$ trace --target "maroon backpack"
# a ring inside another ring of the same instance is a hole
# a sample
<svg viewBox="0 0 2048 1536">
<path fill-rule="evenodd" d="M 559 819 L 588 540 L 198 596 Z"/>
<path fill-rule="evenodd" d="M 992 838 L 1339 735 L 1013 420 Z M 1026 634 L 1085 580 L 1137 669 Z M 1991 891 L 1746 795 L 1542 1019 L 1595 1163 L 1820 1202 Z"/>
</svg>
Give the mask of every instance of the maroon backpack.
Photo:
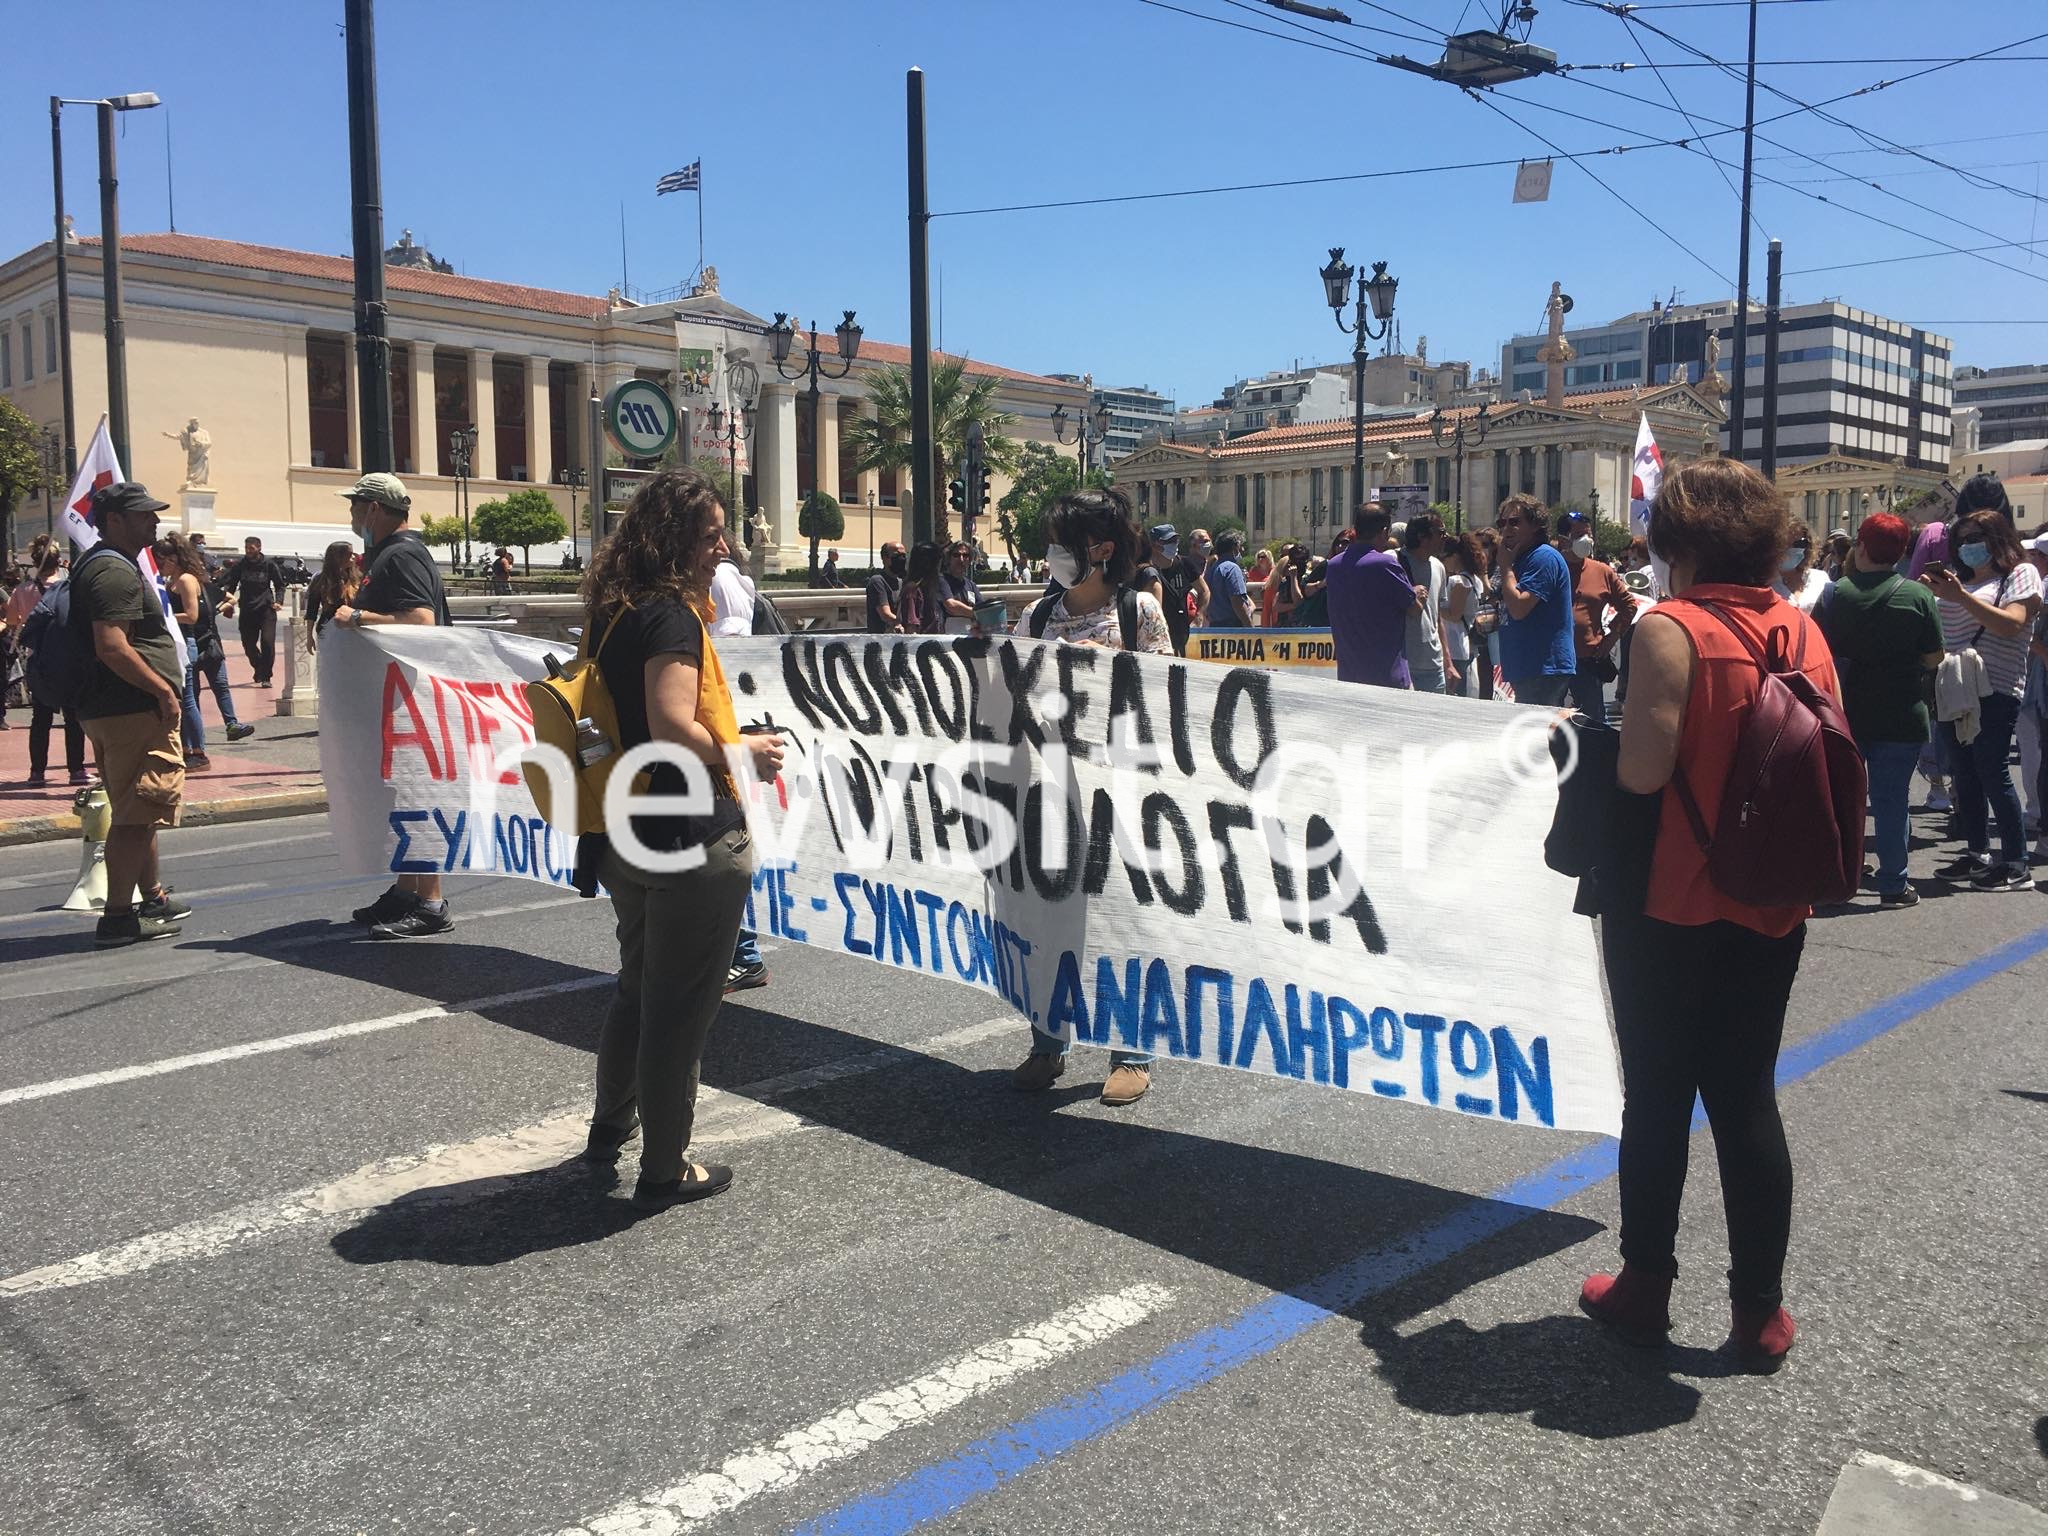
<svg viewBox="0 0 2048 1536">
<path fill-rule="evenodd" d="M 1719 816 L 1711 836 L 1681 767 L 1672 782 L 1718 890 L 1735 901 L 1766 908 L 1849 901 L 1859 887 L 1863 868 L 1867 782 L 1865 766 L 1839 701 L 1803 673 L 1807 626 L 1800 625 L 1797 652 L 1788 659 L 1786 628 L 1770 629 L 1765 650 L 1744 627 L 1713 601 L 1687 599 L 1713 616 L 1742 642 L 1762 673 L 1759 690 L 1739 730 Z"/>
</svg>

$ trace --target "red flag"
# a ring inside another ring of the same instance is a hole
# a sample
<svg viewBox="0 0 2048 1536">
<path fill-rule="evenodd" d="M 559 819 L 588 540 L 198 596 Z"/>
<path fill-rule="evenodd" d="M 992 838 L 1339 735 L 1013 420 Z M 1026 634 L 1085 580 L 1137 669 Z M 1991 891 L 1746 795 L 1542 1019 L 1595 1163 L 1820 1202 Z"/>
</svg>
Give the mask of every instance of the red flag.
<svg viewBox="0 0 2048 1536">
<path fill-rule="evenodd" d="M 95 490 L 124 479 L 113 448 L 107 426 L 107 418 L 103 415 L 83 458 L 62 512 L 62 520 L 71 540 L 82 549 L 89 549 L 99 541 L 99 532 L 91 520 L 90 503 Z"/>
</svg>

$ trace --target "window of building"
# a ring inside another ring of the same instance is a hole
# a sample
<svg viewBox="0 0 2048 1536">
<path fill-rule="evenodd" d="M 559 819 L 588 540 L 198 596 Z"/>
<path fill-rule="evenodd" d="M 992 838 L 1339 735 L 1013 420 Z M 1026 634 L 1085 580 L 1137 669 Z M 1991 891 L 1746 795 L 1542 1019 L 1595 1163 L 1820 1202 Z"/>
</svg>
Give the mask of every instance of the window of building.
<svg viewBox="0 0 2048 1536">
<path fill-rule="evenodd" d="M 22 372 L 23 383 L 31 382 L 35 378 L 33 335 L 33 328 L 31 322 L 23 321 L 19 328 Z"/>
<path fill-rule="evenodd" d="M 1323 501 L 1323 472 L 1320 467 L 1310 469 L 1310 501 L 1311 507 L 1321 506 Z"/>
<path fill-rule="evenodd" d="M 435 449 L 438 472 L 445 476 L 453 476 L 454 468 L 449 439 L 452 431 L 473 424 L 471 397 L 470 359 L 466 353 L 437 351 L 433 355 Z"/>
<path fill-rule="evenodd" d="M 56 318 L 55 313 L 46 313 L 44 317 L 44 346 L 45 372 L 54 375 L 58 370 L 59 351 Z"/>
<path fill-rule="evenodd" d="M 1266 526 L 1266 491 L 1267 477 L 1263 474 L 1254 475 L 1254 508 L 1252 525 L 1253 531 L 1263 531 Z"/>
<path fill-rule="evenodd" d="M 1248 492 L 1247 477 L 1239 475 L 1235 477 L 1235 509 L 1238 520 L 1242 523 L 1246 521 L 1248 509 Z"/>
<path fill-rule="evenodd" d="M 549 479 L 559 482 L 565 481 L 572 464 L 570 445 L 574 387 L 574 370 L 569 364 L 550 362 L 547 373 L 548 403 L 548 459 Z"/>
<path fill-rule="evenodd" d="M 1535 450 L 1531 448 L 1518 449 L 1517 481 L 1519 490 L 1532 495 L 1536 492 L 1536 479 Z"/>
<path fill-rule="evenodd" d="M 410 344 L 394 342 L 390 348 L 389 383 L 392 417 L 392 451 L 395 472 L 401 475 L 414 474 L 414 436 Z"/>
<path fill-rule="evenodd" d="M 797 487 L 800 497 L 816 487 L 815 421 L 807 400 L 800 399 L 795 410 Z"/>
<path fill-rule="evenodd" d="M 307 385 L 311 464 L 316 467 L 349 468 L 349 404 L 347 396 L 347 342 L 339 336 L 313 334 L 307 338 Z"/>
<path fill-rule="evenodd" d="M 1496 509 L 1512 492 L 1509 454 L 1507 450 L 1498 450 L 1493 454 L 1495 473 L 1495 499 Z"/>
<path fill-rule="evenodd" d="M 1334 467 L 1329 470 L 1330 494 L 1331 504 L 1338 513 L 1338 526 L 1349 526 L 1352 510 L 1345 502 L 1345 470 L 1341 467 Z"/>
<path fill-rule="evenodd" d="M 856 402 L 842 401 L 837 420 L 839 477 L 838 498 L 844 506 L 851 507 L 862 502 L 859 484 L 858 455 L 849 442 L 849 429 L 860 414 Z"/>
<path fill-rule="evenodd" d="M 1554 508 L 1560 506 L 1564 500 L 1562 484 L 1562 451 L 1555 445 L 1544 447 L 1544 498 L 1546 505 Z"/>
<path fill-rule="evenodd" d="M 1151 488 L 1150 483 L 1140 482 L 1137 486 L 1137 510 L 1141 517 L 1149 516 L 1151 504 L 1150 492 Z"/>
<path fill-rule="evenodd" d="M 13 376 L 12 337 L 4 328 L 0 328 L 0 388 L 13 387 Z"/>
<path fill-rule="evenodd" d="M 497 477 L 501 479 L 523 481 L 532 479 L 527 442 L 527 364 L 523 358 L 494 356 L 492 363 L 494 406 L 494 440 Z"/>
</svg>

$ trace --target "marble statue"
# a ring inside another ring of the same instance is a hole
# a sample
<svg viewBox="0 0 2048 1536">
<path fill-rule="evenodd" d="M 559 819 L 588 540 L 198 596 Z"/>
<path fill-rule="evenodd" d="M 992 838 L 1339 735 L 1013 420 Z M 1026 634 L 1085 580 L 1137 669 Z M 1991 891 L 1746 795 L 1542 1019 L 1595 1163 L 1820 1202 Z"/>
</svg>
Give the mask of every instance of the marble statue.
<svg viewBox="0 0 2048 1536">
<path fill-rule="evenodd" d="M 1709 332 L 1706 338 L 1701 380 L 1699 386 L 1700 392 L 1711 399 L 1718 399 L 1727 394 L 1730 388 L 1729 382 L 1721 376 L 1719 366 L 1722 350 L 1722 345 L 1718 332 Z"/>
<path fill-rule="evenodd" d="M 1573 307 L 1572 298 L 1562 292 L 1561 283 L 1553 280 L 1551 292 L 1546 304 L 1547 340 L 1538 353 L 1538 360 L 1546 364 L 1546 402 L 1553 407 L 1561 407 L 1564 402 L 1565 366 L 1577 356 L 1576 350 L 1563 335 L 1565 317 Z"/>
<path fill-rule="evenodd" d="M 201 427 L 197 418 L 191 418 L 181 433 L 164 432 L 160 435 L 182 444 L 187 458 L 186 474 L 183 484 L 185 488 L 207 487 L 210 483 L 210 435 Z"/>
<path fill-rule="evenodd" d="M 768 521 L 763 511 L 756 507 L 748 520 L 748 527 L 751 531 L 752 539 L 748 554 L 750 573 L 757 585 L 765 577 L 767 556 L 771 533 Z"/>
</svg>

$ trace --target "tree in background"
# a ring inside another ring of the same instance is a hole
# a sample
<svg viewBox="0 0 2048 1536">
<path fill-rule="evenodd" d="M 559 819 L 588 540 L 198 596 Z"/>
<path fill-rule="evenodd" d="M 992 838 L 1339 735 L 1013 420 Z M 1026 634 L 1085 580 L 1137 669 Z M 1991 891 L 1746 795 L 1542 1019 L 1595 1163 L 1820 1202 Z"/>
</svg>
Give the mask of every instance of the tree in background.
<svg viewBox="0 0 2048 1536">
<path fill-rule="evenodd" d="M 430 546 L 445 546 L 449 549 L 451 565 L 455 558 L 454 552 L 463 542 L 464 526 L 461 518 L 452 514 L 445 517 L 436 517 L 429 514 L 422 517 L 419 530 L 422 539 Z"/>
<path fill-rule="evenodd" d="M 809 581 L 815 586 L 819 570 L 819 546 L 821 539 L 838 540 L 844 537 L 845 524 L 841 506 L 835 498 L 822 490 L 813 490 L 799 511 L 798 534 L 809 539 Z"/>
<path fill-rule="evenodd" d="M 936 464 L 931 491 L 936 537 L 942 544 L 951 538 L 950 518 L 943 487 L 962 469 L 968 425 L 978 421 L 984 433 L 984 458 L 990 472 L 1015 473 L 1022 445 L 1006 434 L 1017 418 L 996 408 L 998 381 L 989 375 L 967 375 L 965 358 L 946 358 L 932 370 L 932 398 Z M 913 462 L 910 376 L 908 369 L 891 366 L 878 370 L 869 383 L 867 399 L 875 414 L 858 414 L 845 425 L 843 450 L 854 454 L 857 471 L 888 470 L 922 477 L 924 470 Z"/>
<path fill-rule="evenodd" d="M 36 444 L 36 429 L 32 420 L 9 401 L 0 400 L 0 536 L 0 559 L 11 558 L 12 517 L 15 508 L 43 489 L 45 482 L 41 456 Z"/>
<path fill-rule="evenodd" d="M 1012 486 L 997 503 L 998 529 L 1014 561 L 1019 554 L 1032 561 L 1045 557 L 1050 513 L 1056 500 L 1078 488 L 1108 488 L 1111 478 L 1103 471 L 1091 470 L 1083 481 L 1077 459 L 1043 443 L 1027 442 L 1019 444 Z"/>
<path fill-rule="evenodd" d="M 487 544 L 521 548 L 526 573 L 530 575 L 530 549 L 532 545 L 558 542 L 569 536 L 567 523 L 549 493 L 536 487 L 530 487 L 512 493 L 502 500 L 486 501 L 475 508 L 474 521 L 478 536 Z"/>
</svg>

